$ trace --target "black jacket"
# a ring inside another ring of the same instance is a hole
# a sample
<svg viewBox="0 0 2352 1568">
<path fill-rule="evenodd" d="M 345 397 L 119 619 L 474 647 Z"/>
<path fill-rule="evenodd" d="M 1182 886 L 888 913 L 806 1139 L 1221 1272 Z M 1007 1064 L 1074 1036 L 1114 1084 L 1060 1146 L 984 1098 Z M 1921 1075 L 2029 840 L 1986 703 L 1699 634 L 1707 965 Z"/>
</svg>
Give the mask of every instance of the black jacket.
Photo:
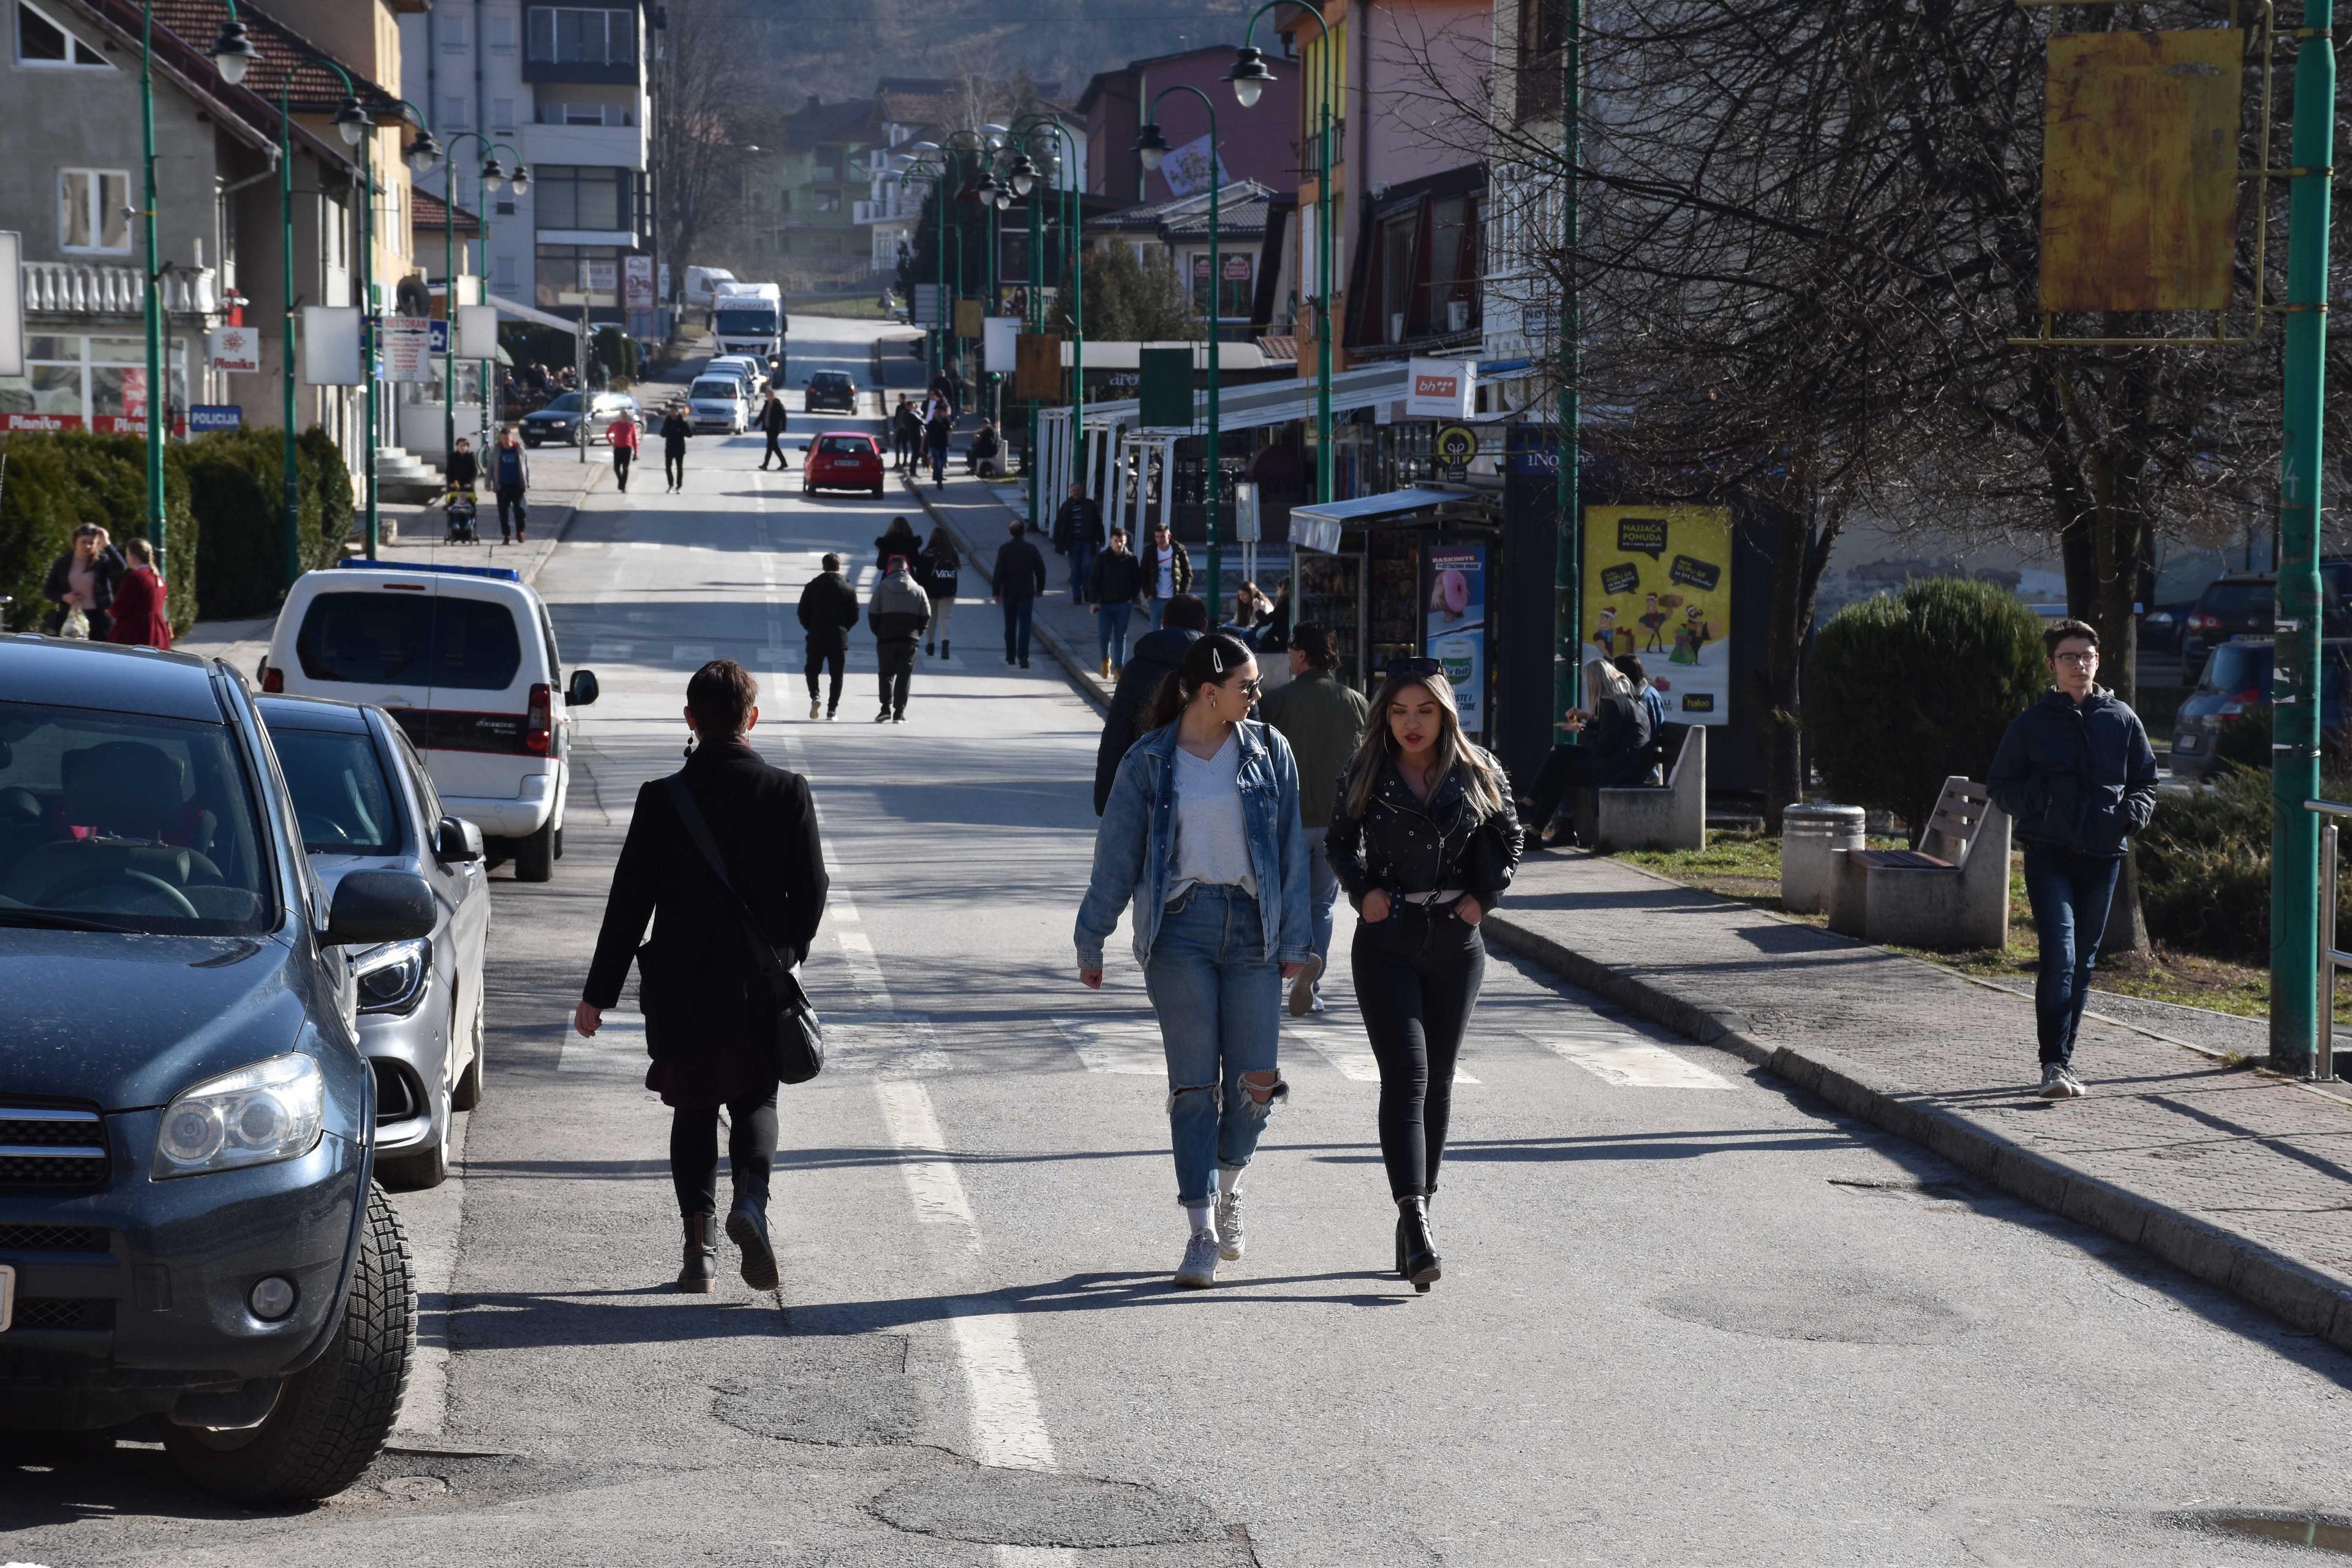
<svg viewBox="0 0 2352 1568">
<path fill-rule="evenodd" d="M 1192 571 L 1185 547 L 1171 536 L 1170 549 L 1173 563 L 1171 580 L 1173 592 L 1180 595 L 1192 592 Z M 1157 552 L 1151 542 L 1147 538 L 1136 552 L 1143 575 L 1142 582 L 1143 594 L 1148 597 L 1156 597 L 1159 569 Z"/>
<path fill-rule="evenodd" d="M 1131 552 L 1105 552 L 1096 557 L 1088 575 L 1087 595 L 1088 602 L 1099 605 L 1118 605 L 1132 603 L 1140 593 L 1142 583 L 1141 565 Z"/>
<path fill-rule="evenodd" d="M 1009 539 L 998 550 L 991 582 L 992 595 L 1002 599 L 1015 600 L 1034 597 L 1046 589 L 1046 570 L 1041 554 L 1025 536 Z"/>
<path fill-rule="evenodd" d="M 943 413 L 927 422 L 924 430 L 924 444 L 928 450 L 944 452 L 949 447 L 953 421 L 951 416 Z"/>
<path fill-rule="evenodd" d="M 1388 763 L 1361 818 L 1349 813 L 1347 779 L 1340 780 L 1325 842 L 1326 858 L 1352 904 L 1360 910 L 1365 894 L 1378 888 L 1394 896 L 1459 889 L 1473 894 L 1486 910 L 1493 908 L 1508 887 L 1521 854 L 1522 837 L 1507 777 L 1501 780 L 1501 812 L 1480 820 L 1469 809 L 1460 767 L 1442 781 L 1428 802 L 1423 803 L 1402 780 L 1392 760 Z"/>
<path fill-rule="evenodd" d="M 898 442 L 910 446 L 919 442 L 922 430 L 922 421 L 911 405 L 902 405 L 894 414 L 892 419 L 892 430 L 894 437 Z"/>
<path fill-rule="evenodd" d="M 798 618 L 807 633 L 807 646 L 815 652 L 845 650 L 848 631 L 858 623 L 860 610 L 856 592 L 840 573 L 827 572 L 819 574 L 804 586 L 798 605 Z"/>
<path fill-rule="evenodd" d="M 1604 699 L 1595 710 L 1592 726 L 1585 743 L 1592 750 L 1593 782 L 1597 787 L 1631 787 L 1643 784 L 1659 759 L 1658 741 L 1646 706 L 1636 696 L 1622 695 Z"/>
<path fill-rule="evenodd" d="M 463 490 L 472 490 L 478 482 L 480 470 L 477 455 L 469 451 L 451 453 L 446 470 L 446 479 L 451 488 Z"/>
<path fill-rule="evenodd" d="M 1082 540 L 1094 549 L 1101 549 L 1106 542 L 1101 509 L 1091 498 L 1080 496 L 1066 500 L 1056 513 L 1051 538 L 1055 549 L 1066 552 Z"/>
<path fill-rule="evenodd" d="M 877 575 L 887 576 L 889 562 L 893 556 L 904 556 L 911 566 L 922 554 L 922 543 L 919 538 L 910 531 L 903 535 L 884 534 L 876 538 L 874 542 L 877 552 L 876 566 Z"/>
<path fill-rule="evenodd" d="M 780 435 L 787 429 L 788 416 L 781 398 L 773 398 L 763 405 L 760 418 L 760 427 L 764 434 Z"/>
<path fill-rule="evenodd" d="M 647 1032 L 655 1066 L 646 1081 L 674 1105 L 711 1105 L 774 1085 L 773 1072 L 756 1054 L 751 984 L 760 974 L 740 917 L 688 836 L 668 796 L 666 778 L 643 784 L 619 858 L 583 998 L 607 1010 L 618 1004 L 632 961 L 640 962 L 639 1008 L 660 1021 Z M 829 888 L 811 793 L 803 777 L 766 764 L 747 743 L 730 742 L 698 745 L 682 775 L 736 888 L 750 904 L 766 938 L 787 961 L 800 963 L 816 932 Z M 637 951 L 650 917 L 655 931 L 642 958 Z"/>
<path fill-rule="evenodd" d="M 128 569 L 127 560 L 111 543 L 92 558 L 94 605 L 86 607 L 86 613 L 107 614 L 110 609 L 119 584 Z M 62 622 L 63 601 L 70 587 L 69 579 L 73 552 L 70 547 L 53 561 L 45 579 L 44 596 L 58 608 L 51 619 Z"/>
<path fill-rule="evenodd" d="M 1164 627 L 1144 636 L 1133 644 L 1111 698 L 1098 747 L 1094 799 L 1098 817 L 1106 807 L 1119 765 L 1131 745 L 1146 731 L 1144 721 L 1164 679 L 1177 669 L 1188 647 L 1202 634 L 1187 628 Z"/>
<path fill-rule="evenodd" d="M 691 424 L 681 415 L 672 414 L 666 416 L 660 429 L 666 457 L 682 457 L 686 449 L 686 444 L 692 435 Z"/>
<path fill-rule="evenodd" d="M 943 546 L 936 551 L 927 547 L 918 566 L 918 579 L 933 600 L 955 597 L 960 590 L 961 563 L 959 555 L 952 546 Z"/>
<path fill-rule="evenodd" d="M 2104 689 L 2096 688 L 2080 706 L 2054 688 L 2011 722 L 1997 751 L 1987 783 L 1993 800 L 2013 819 L 2017 837 L 2025 843 L 2107 858 L 2122 856 L 2127 839 L 2147 826 L 2156 801 L 2157 763 L 2142 722 L 2132 710 Z"/>
</svg>

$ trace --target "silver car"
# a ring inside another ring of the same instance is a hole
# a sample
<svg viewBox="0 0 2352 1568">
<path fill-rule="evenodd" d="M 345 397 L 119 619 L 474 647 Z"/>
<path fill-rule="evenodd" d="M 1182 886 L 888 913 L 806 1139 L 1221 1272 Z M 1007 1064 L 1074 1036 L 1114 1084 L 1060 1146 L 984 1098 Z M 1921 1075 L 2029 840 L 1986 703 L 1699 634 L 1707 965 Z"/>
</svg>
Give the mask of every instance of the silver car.
<svg viewBox="0 0 2352 1568">
<path fill-rule="evenodd" d="M 380 709 L 311 698 L 261 696 L 257 701 L 289 786 L 310 860 L 329 902 L 344 873 L 363 869 L 403 870 L 421 874 L 434 890 L 437 921 L 431 935 L 353 951 L 360 1044 L 377 1079 L 377 1178 L 392 1187 L 437 1186 L 446 1176 L 453 1110 L 473 1110 L 482 1097 L 484 1071 L 483 976 L 490 903 L 481 832 L 472 824 L 446 815 L 422 763 L 398 726 Z"/>
</svg>

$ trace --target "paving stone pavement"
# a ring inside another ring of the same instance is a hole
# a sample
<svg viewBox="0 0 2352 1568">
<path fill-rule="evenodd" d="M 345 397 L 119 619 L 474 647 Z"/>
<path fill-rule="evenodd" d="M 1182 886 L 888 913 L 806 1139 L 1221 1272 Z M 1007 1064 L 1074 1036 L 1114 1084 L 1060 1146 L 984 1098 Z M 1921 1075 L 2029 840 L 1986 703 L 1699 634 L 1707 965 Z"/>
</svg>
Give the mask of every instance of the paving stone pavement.
<svg viewBox="0 0 2352 1568">
<path fill-rule="evenodd" d="M 2105 1230 L 2276 1314 L 2293 1327 L 2352 1350 L 2352 1094 L 2221 1061 L 2118 1019 L 2086 1016 L 2074 1064 L 2090 1096 L 2059 1102 L 2039 1100 L 2032 997 L 1581 853 L 1531 854 L 1507 901 L 1486 922 L 1491 940 L 1684 1034 L 1727 1048 L 2027 1199 Z"/>
</svg>

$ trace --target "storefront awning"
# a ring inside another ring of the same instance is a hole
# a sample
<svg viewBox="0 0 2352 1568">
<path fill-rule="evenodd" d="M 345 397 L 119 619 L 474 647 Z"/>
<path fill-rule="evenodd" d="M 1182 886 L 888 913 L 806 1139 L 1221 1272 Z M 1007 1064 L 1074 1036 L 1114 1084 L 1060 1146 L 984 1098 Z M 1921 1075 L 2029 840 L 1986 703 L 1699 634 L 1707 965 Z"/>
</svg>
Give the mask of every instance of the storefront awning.
<svg viewBox="0 0 2352 1568">
<path fill-rule="evenodd" d="M 1281 426 L 1315 417 L 1318 400 L 1317 383 L 1308 377 L 1259 383 L 1221 390 L 1219 425 L 1223 432 Z M 1406 396 L 1410 376 L 1409 362 L 1399 362 L 1339 373 L 1332 377 L 1332 408 L 1335 416 L 1401 400 Z M 1137 400 L 1087 405 L 1084 420 L 1093 429 L 1133 429 L 1140 414 Z M 1206 390 L 1195 389 L 1193 430 L 1204 432 L 1207 426 Z"/>
<path fill-rule="evenodd" d="M 569 332 L 577 333 L 578 321 L 557 316 L 491 293 L 488 298 L 503 317 L 551 327 Z"/>
<path fill-rule="evenodd" d="M 1343 529 L 1383 518 L 1420 511 L 1449 502 L 1478 503 L 1482 497 L 1463 491 L 1414 486 L 1402 490 L 1309 506 L 1294 507 L 1289 515 L 1289 541 L 1296 546 L 1328 553 L 1338 552 Z"/>
</svg>

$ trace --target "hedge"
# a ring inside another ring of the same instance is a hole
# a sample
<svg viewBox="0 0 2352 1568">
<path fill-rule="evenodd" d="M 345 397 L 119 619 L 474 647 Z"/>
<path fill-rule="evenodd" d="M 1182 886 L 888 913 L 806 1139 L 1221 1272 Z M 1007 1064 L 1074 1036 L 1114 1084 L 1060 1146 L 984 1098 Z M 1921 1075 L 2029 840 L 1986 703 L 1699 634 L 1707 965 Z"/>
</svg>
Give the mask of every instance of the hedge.
<svg viewBox="0 0 2352 1568">
<path fill-rule="evenodd" d="M 2270 935 L 2270 853 L 2273 819 L 2272 774 L 2265 770 L 2232 766 L 2223 769 L 2210 790 L 2161 791 L 2150 825 L 2136 842 L 2141 904 L 2150 938 L 2165 945 L 2205 955 L 2258 964 L 2268 961 Z M 2352 930 L 2352 878 L 2339 889 L 2339 929 Z M 2325 778 L 2321 793 L 2325 798 L 2346 800 L 2352 778 Z"/>
<path fill-rule="evenodd" d="M 257 428 L 200 437 L 182 448 L 198 527 L 196 584 L 201 616 L 205 618 L 239 618 L 271 615 L 284 598 L 285 563 L 282 437 L 277 428 Z M 340 554 L 355 519 L 352 486 L 340 450 L 323 430 L 314 427 L 297 441 L 299 563 L 305 572 L 331 565 Z"/>
</svg>

